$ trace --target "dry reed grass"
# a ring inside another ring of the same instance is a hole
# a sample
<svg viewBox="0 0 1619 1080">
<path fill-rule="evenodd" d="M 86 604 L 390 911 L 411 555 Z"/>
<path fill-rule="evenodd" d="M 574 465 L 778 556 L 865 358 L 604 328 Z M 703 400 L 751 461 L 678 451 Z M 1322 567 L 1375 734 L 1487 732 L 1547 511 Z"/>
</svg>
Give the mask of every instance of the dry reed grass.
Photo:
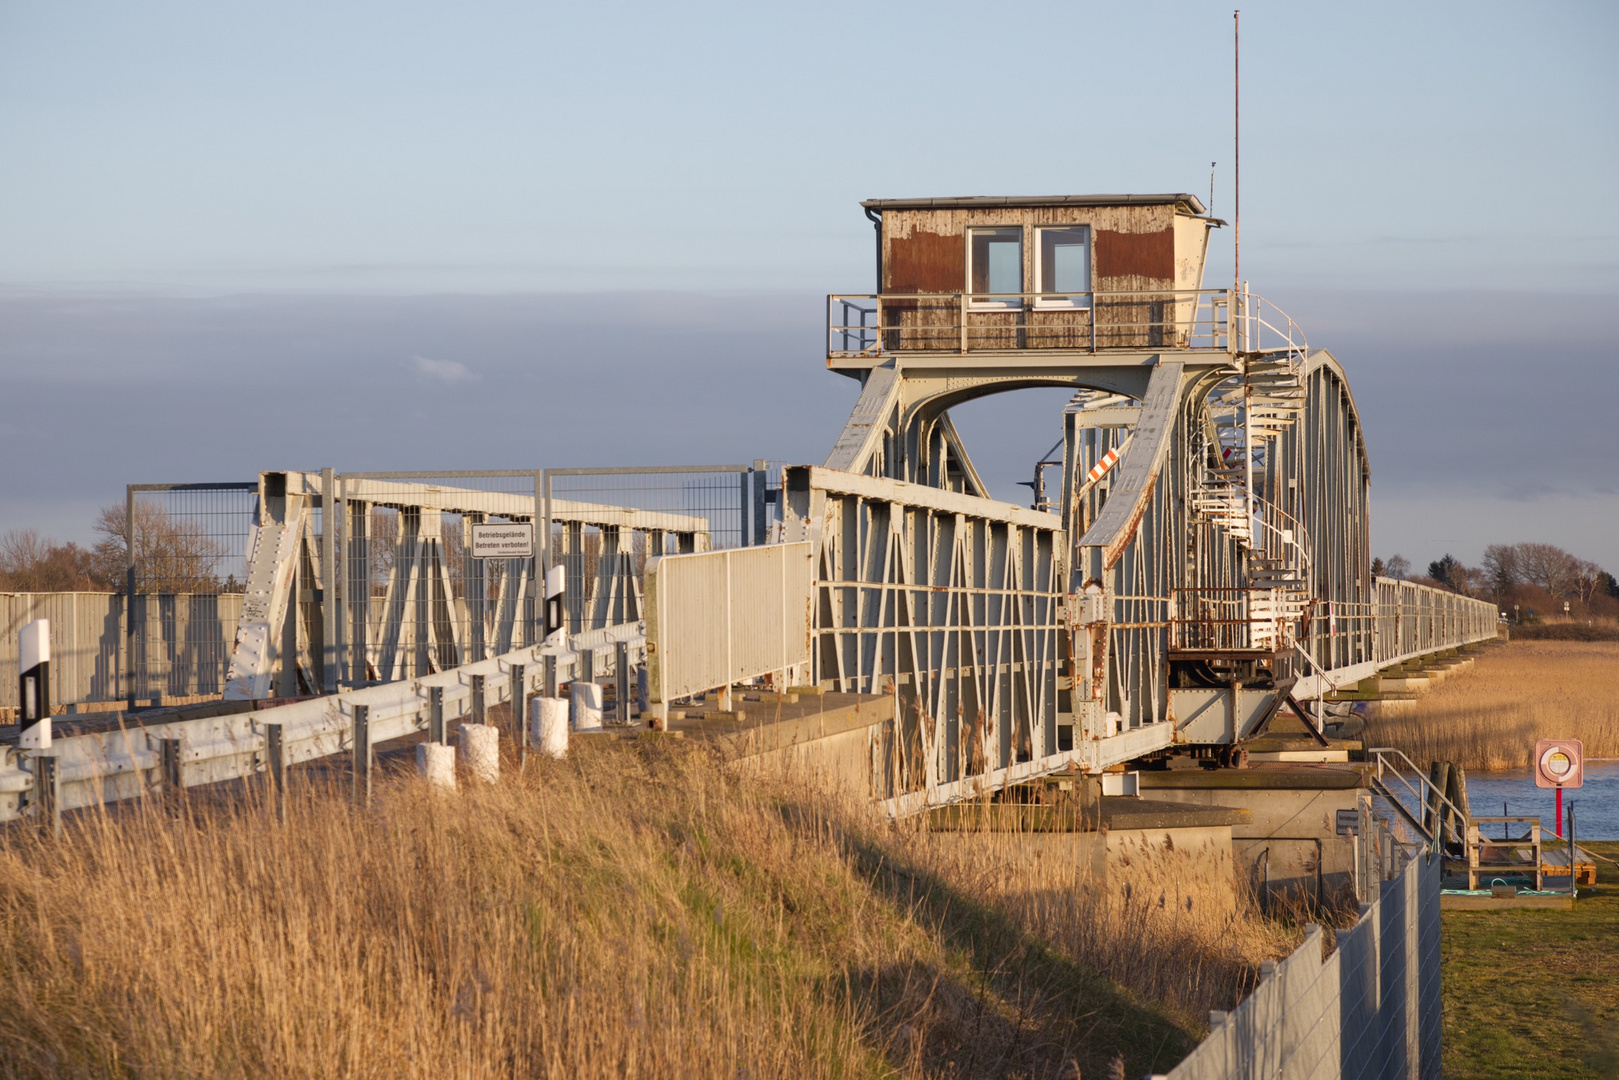
<svg viewBox="0 0 1619 1080">
<path fill-rule="evenodd" d="M 1448 760 L 1470 769 L 1495 771 L 1528 767 L 1536 739 L 1554 737 L 1582 739 L 1587 757 L 1619 758 L 1619 643 L 1571 641 L 1516 641 L 1484 651 L 1471 667 L 1446 679 L 1406 709 L 1378 713 L 1368 722 L 1367 745 L 1397 746 L 1422 766 L 1433 760 Z"/>
<path fill-rule="evenodd" d="M 253 794 L 74 818 L 62 841 L 14 831 L 0 841 L 0 1076 L 161 1077 L 1060 1076 L 1070 1061 L 1099 1076 L 1120 1053 L 1134 1075 L 1168 1068 L 1192 1046 L 1208 1008 L 1230 1008 L 1262 960 L 1282 955 L 1291 941 L 1245 914 L 1202 920 L 1152 901 L 1016 888 L 1003 874 L 931 860 L 919 835 L 789 784 L 742 783 L 695 750 L 583 746 L 567 762 L 530 762 L 523 776 L 446 797 L 408 778 L 383 783 L 370 810 L 354 809 L 339 790 L 307 777 L 290 790 L 287 824 L 276 826 Z"/>
</svg>

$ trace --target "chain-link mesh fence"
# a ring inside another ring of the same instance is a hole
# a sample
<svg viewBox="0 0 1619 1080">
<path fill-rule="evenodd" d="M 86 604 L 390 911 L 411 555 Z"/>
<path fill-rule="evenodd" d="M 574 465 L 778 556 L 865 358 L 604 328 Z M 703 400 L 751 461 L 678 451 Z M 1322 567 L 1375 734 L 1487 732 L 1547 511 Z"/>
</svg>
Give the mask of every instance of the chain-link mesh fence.
<svg viewBox="0 0 1619 1080">
<path fill-rule="evenodd" d="M 258 484 L 241 483 L 147 484 L 128 486 L 122 525 L 122 553 L 125 563 L 126 699 L 158 704 L 212 697 L 222 692 L 247 576 L 245 562 L 255 514 Z"/>
<path fill-rule="evenodd" d="M 551 523 L 550 554 L 552 564 L 565 568 L 565 603 L 569 631 L 576 633 L 639 620 L 646 560 L 659 555 L 743 546 L 752 541 L 751 524 L 755 499 L 750 469 L 737 465 L 547 470 L 547 501 Z"/>
<path fill-rule="evenodd" d="M 543 521 L 542 472 L 535 470 L 482 472 L 348 473 L 337 478 L 342 506 L 337 524 L 342 552 L 338 644 L 343 680 L 351 684 L 402 679 L 455 667 L 536 643 L 543 595 L 536 522 Z"/>
</svg>

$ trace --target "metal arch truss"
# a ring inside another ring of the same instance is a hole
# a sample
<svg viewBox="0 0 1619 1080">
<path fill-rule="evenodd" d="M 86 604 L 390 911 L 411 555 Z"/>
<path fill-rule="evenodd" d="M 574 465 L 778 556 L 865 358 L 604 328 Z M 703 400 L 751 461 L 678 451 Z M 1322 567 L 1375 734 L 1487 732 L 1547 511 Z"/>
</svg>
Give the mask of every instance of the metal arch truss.
<svg viewBox="0 0 1619 1080">
<path fill-rule="evenodd" d="M 818 677 L 839 689 L 896 693 L 897 735 L 880 760 L 902 798 L 1031 765 L 1098 767 L 1179 745 L 1238 743 L 1264 724 L 1284 693 L 1315 700 L 1401 660 L 1494 637 L 1494 607 L 1484 602 L 1371 579 L 1367 459 L 1358 413 L 1343 371 L 1332 355 L 1291 342 L 1278 349 L 1025 357 L 934 355 L 888 357 L 865 373 L 861 397 L 824 468 L 789 471 L 785 519 L 818 545 L 817 664 Z M 948 416 L 949 407 L 977 397 L 1037 386 L 1071 386 L 1076 394 L 1064 413 L 1064 473 L 1059 515 L 990 501 Z"/>
</svg>

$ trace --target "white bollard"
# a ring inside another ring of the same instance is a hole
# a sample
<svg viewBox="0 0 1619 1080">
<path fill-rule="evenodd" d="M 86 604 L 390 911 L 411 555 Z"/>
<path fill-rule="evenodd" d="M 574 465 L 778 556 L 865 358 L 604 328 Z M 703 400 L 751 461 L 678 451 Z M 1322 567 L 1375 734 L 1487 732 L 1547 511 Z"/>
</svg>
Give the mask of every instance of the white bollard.
<svg viewBox="0 0 1619 1080">
<path fill-rule="evenodd" d="M 425 742 L 417 745 L 417 764 L 418 772 L 430 785 L 454 791 L 456 788 L 454 748 L 434 742 Z"/>
<path fill-rule="evenodd" d="M 464 723 L 459 726 L 460 756 L 476 779 L 489 783 L 497 783 L 499 776 L 498 729 L 490 725 Z"/>
<path fill-rule="evenodd" d="M 575 680 L 572 684 L 572 726 L 575 731 L 593 731 L 602 729 L 603 697 L 603 689 L 600 684 Z"/>
<path fill-rule="evenodd" d="M 559 759 L 566 756 L 568 745 L 569 703 L 561 698 L 538 696 L 530 700 L 530 722 L 531 740 L 542 755 Z"/>
</svg>

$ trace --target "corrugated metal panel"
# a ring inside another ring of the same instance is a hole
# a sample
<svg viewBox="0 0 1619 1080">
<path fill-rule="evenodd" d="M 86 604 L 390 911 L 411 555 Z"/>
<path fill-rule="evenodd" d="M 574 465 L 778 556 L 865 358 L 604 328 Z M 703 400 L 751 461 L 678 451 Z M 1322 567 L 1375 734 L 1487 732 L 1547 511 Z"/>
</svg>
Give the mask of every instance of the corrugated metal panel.
<svg viewBox="0 0 1619 1080">
<path fill-rule="evenodd" d="M 0 707 L 16 708 L 18 683 L 17 662 L 18 632 L 25 624 L 42 618 L 50 620 L 52 701 L 58 704 L 117 699 L 119 689 L 121 595 L 75 592 L 71 593 L 22 593 L 0 594 Z"/>
<path fill-rule="evenodd" d="M 52 648 L 52 699 L 57 705 L 117 701 L 126 690 L 119 680 L 123 662 L 122 621 L 124 597 L 114 593 L 0 593 L 0 707 L 13 708 L 17 705 L 17 633 L 24 625 L 38 618 L 50 619 Z M 190 696 L 220 693 L 242 603 L 241 593 L 211 595 L 165 594 L 137 598 L 137 668 L 145 673 L 143 695 Z"/>
<path fill-rule="evenodd" d="M 647 567 L 649 684 L 653 704 L 666 704 L 671 700 L 808 663 L 812 546 L 807 542 L 663 557 Z"/>
</svg>

